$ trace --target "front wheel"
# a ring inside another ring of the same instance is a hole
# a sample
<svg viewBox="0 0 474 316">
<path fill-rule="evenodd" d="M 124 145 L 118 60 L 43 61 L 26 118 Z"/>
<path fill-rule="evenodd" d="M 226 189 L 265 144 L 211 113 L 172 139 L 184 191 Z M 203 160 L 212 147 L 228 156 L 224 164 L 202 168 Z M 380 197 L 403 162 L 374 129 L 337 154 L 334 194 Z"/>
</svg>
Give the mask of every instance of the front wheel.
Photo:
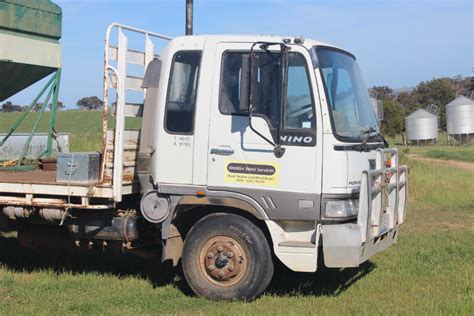
<svg viewBox="0 0 474 316">
<path fill-rule="evenodd" d="M 252 300 L 264 291 L 270 282 L 273 274 L 273 265 L 271 253 L 266 239 L 262 231 L 254 224 L 248 220 L 238 215 L 222 213 L 215 213 L 204 217 L 195 224 L 186 236 L 182 259 L 183 272 L 190 287 L 198 296 L 216 300 L 230 300 L 235 299 Z"/>
</svg>

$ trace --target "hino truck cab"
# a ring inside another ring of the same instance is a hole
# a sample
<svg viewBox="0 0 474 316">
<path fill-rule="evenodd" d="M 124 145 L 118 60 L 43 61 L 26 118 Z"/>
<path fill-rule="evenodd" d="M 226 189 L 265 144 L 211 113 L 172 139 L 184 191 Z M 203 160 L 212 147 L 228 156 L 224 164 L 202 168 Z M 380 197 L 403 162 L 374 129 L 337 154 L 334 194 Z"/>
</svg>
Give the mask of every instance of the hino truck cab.
<svg viewBox="0 0 474 316">
<path fill-rule="evenodd" d="M 147 89 L 140 152 L 147 166 L 141 185 L 144 197 L 141 210 L 145 217 L 174 222 L 183 241 L 182 260 L 185 275 L 192 289 L 199 295 L 217 299 L 252 298 L 262 292 L 270 281 L 273 269 L 272 254 L 292 271 L 315 272 L 319 254 L 324 256 L 324 264 L 329 267 L 355 267 L 377 252 L 396 242 L 398 228 L 404 219 L 406 204 L 406 168 L 398 165 L 396 150 L 387 148 L 387 143 L 382 136 L 356 58 L 349 52 L 328 44 L 297 37 L 220 35 L 177 37 L 169 43 L 158 59 L 153 61 L 146 76 L 159 78 L 159 82 Z M 198 215 L 191 227 L 181 224 L 194 213 Z M 159 75 L 150 72 L 158 68 Z"/>
</svg>

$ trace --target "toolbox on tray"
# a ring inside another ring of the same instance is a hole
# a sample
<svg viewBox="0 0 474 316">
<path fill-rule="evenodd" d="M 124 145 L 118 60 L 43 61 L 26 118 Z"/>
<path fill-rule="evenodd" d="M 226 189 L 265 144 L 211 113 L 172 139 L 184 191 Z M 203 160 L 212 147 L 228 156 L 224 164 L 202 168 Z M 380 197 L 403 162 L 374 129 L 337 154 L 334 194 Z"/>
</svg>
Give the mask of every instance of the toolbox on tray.
<svg viewBox="0 0 474 316">
<path fill-rule="evenodd" d="M 60 183 L 69 183 L 92 184 L 98 182 L 100 165 L 100 154 L 97 152 L 78 152 L 74 153 L 58 153 L 57 158 L 57 175 L 56 180 Z"/>
</svg>

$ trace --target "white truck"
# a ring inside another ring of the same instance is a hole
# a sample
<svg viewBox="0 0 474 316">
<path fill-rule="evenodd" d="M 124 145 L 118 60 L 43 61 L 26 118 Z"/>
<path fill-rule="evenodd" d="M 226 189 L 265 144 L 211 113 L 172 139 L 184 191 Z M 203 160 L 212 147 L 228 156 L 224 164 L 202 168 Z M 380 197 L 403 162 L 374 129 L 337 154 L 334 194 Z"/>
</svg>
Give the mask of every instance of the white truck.
<svg viewBox="0 0 474 316">
<path fill-rule="evenodd" d="M 108 247 L 116 245 L 130 251 L 159 245 L 163 262 L 169 262 L 176 266 L 181 263 L 186 280 L 197 295 L 211 299 L 253 299 L 263 292 L 271 281 L 276 260 L 295 272 L 316 272 L 319 255 L 327 267 L 355 267 L 396 242 L 400 225 L 404 222 L 407 205 L 407 167 L 399 165 L 397 150 L 388 148 L 383 138 L 355 57 L 346 50 L 324 43 L 299 37 L 220 35 L 185 36 L 174 38 L 114 23 L 107 31 L 104 72 L 104 130 L 99 182 L 90 184 L 57 183 L 54 172 L 40 170 L 12 173 L 0 172 L 0 209 L 19 228 L 19 239 L 23 244 L 38 245 L 43 238 L 50 243 L 59 229 L 67 230 L 76 245 Z M 144 36 L 145 48 L 140 50 L 129 48 L 129 36 Z M 141 130 L 128 130 L 126 120 L 130 116 L 142 116 Z M 107 114 L 112 108 L 117 125 L 108 131 Z M 137 75 L 137 66 L 144 69 L 144 76 Z M 144 102 L 136 102 L 136 93 L 142 95 Z M 46 233 L 37 234 L 42 226 Z"/>
</svg>

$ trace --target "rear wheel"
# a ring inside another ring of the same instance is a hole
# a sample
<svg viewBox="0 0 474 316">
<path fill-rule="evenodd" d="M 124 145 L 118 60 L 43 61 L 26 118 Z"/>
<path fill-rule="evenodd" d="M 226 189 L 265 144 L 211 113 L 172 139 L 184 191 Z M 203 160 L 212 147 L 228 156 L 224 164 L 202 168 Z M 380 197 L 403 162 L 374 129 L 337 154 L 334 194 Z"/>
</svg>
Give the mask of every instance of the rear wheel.
<svg viewBox="0 0 474 316">
<path fill-rule="evenodd" d="M 207 215 L 195 224 L 186 237 L 182 260 L 184 275 L 191 289 L 199 296 L 217 300 L 227 300 L 238 299 L 249 300 L 253 299 L 264 291 L 270 282 L 273 274 L 273 264 L 270 250 L 263 232 L 254 224 L 248 220 L 238 215 L 222 213 Z"/>
</svg>

